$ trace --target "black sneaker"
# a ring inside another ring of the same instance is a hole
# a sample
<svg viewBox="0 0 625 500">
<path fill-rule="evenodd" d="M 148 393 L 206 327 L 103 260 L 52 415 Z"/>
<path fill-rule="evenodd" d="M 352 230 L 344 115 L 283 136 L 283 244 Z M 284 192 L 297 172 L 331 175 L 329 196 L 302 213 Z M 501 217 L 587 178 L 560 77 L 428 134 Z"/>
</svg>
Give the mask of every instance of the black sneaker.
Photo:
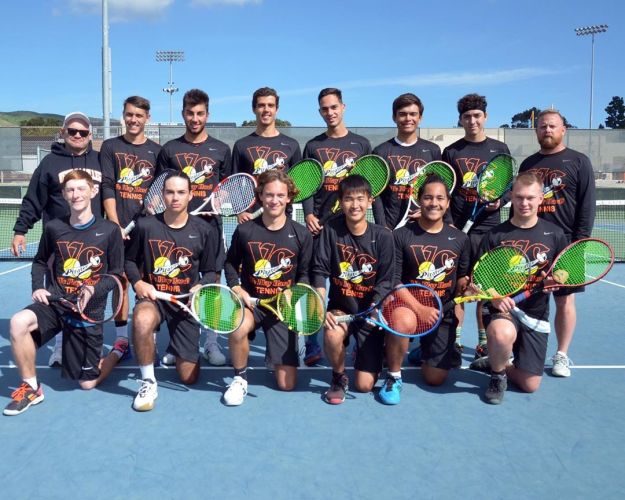
<svg viewBox="0 0 625 500">
<path fill-rule="evenodd" d="M 477 371 L 489 373 L 491 369 L 490 361 L 487 355 L 476 359 L 469 364 L 469 369 Z"/>
<path fill-rule="evenodd" d="M 476 346 L 474 360 L 476 360 L 480 358 L 488 356 L 488 351 L 487 344 L 483 344 L 481 343 Z"/>
<path fill-rule="evenodd" d="M 11 395 L 12 400 L 5 408 L 3 412 L 4 415 L 11 416 L 17 415 L 27 410 L 32 405 L 38 404 L 44 400 L 44 394 L 41 386 L 39 383 L 37 390 L 33 390 L 27 382 L 23 382 Z"/>
<path fill-rule="evenodd" d="M 330 388 L 326 392 L 324 396 L 327 403 L 331 404 L 336 405 L 340 404 L 344 402 L 346 393 L 348 389 L 348 383 L 349 379 L 345 373 L 338 376 L 333 375 L 332 382 Z"/>
<path fill-rule="evenodd" d="M 497 404 L 501 404 L 503 401 L 504 395 L 507 388 L 507 378 L 505 374 L 503 375 L 492 374 L 491 376 L 489 385 L 485 392 L 484 396 L 487 403 L 496 405 Z"/>
</svg>

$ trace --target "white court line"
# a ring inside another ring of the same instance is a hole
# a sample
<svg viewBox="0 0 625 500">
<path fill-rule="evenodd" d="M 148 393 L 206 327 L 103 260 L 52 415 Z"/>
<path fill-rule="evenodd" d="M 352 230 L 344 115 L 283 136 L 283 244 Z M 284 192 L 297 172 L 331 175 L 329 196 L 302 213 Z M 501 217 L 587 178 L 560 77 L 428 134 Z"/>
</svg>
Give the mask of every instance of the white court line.
<svg viewBox="0 0 625 500">
<path fill-rule="evenodd" d="M 600 280 L 600 281 L 617 287 L 624 288 L 625 288 L 625 286 L 621 284 L 616 283 L 603 279 Z"/>
<path fill-rule="evenodd" d="M 6 271 L 0 272 L 0 276 L 7 274 L 23 269 L 32 265 L 32 263 L 30 263 Z"/>
</svg>

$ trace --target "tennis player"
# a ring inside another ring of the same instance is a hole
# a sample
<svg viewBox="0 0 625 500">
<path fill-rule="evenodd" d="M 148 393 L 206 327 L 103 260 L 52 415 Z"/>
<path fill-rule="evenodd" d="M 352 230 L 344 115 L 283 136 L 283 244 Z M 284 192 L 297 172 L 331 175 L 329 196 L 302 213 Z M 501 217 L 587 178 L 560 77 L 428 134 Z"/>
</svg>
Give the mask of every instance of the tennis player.
<svg viewBox="0 0 625 500">
<path fill-rule="evenodd" d="M 252 109 L 256 118 L 256 128 L 254 132 L 236 141 L 233 147 L 232 162 L 232 172 L 237 173 L 241 172 L 256 176 L 268 170 L 275 169 L 286 171 L 293 165 L 301 160 L 301 152 L 299 144 L 296 140 L 280 132 L 276 126 L 276 120 L 279 107 L 279 96 L 273 88 L 263 87 L 255 91 L 252 98 Z M 251 215 L 259 206 L 255 203 L 249 210 L 238 215 L 238 222 L 244 222 L 250 219 Z"/>
<path fill-rule="evenodd" d="M 487 328 L 488 356 L 473 361 L 469 368 L 491 372 L 489 385 L 484 394 L 485 401 L 491 404 L 501 404 L 507 387 L 508 378 L 523 392 L 536 392 L 541 383 L 547 349 L 548 334 L 530 329 L 511 312 L 515 305 L 511 297 L 488 302 L 484 314 L 484 321 Z M 554 258 L 566 246 L 566 239 L 562 230 L 556 225 L 538 217 L 539 208 L 544 200 L 542 179 L 532 172 L 526 172 L 518 175 L 513 184 L 512 197 L 513 215 L 510 220 L 494 227 L 485 235 L 480 246 L 479 255 L 500 245 L 507 245 L 521 249 L 526 255 L 531 272 L 528 287 L 541 280 Z M 518 307 L 530 317 L 541 320 L 546 328 L 549 320 L 549 296 L 541 292 L 520 303 Z M 515 359 L 510 362 L 511 354 Z"/>
<path fill-rule="evenodd" d="M 420 99 L 415 94 L 408 93 L 398 96 L 392 103 L 392 117 L 397 127 L 397 133 L 395 137 L 390 139 L 376 147 L 373 152 L 386 160 L 391 172 L 391 178 L 388 186 L 373 205 L 374 219 L 376 223 L 383 225 L 392 230 L 401 220 L 408 206 L 410 195 L 410 185 L 418 169 L 427 163 L 437 160 L 441 160 L 441 151 L 438 145 L 419 137 L 419 128 L 423 113 L 424 107 Z"/>
<path fill-rule="evenodd" d="M 338 186 L 338 196 L 343 213 L 326 224 L 320 236 L 311 273 L 314 286 L 326 297 L 326 279 L 331 280 L 328 292 L 328 310 L 324 327 L 324 345 L 325 353 L 332 367 L 332 378 L 330 387 L 324 395 L 325 401 L 331 404 L 339 404 L 344 401 L 349 382 L 345 369 L 345 352 L 351 336 L 355 337 L 357 348 L 354 366 L 355 370 L 354 385 L 358 392 L 372 391 L 382 367 L 384 346 L 384 335 L 380 329 L 371 326 L 362 319 L 348 324 L 335 322 L 335 315 L 353 314 L 366 309 L 390 292 L 393 282 L 394 259 L 393 236 L 390 230 L 366 221 L 366 212 L 373 202 L 369 183 L 357 174 L 344 179 Z"/>
<path fill-rule="evenodd" d="M 487 102 L 485 97 L 477 94 L 469 94 L 462 97 L 457 104 L 459 116 L 459 122 L 462 126 L 465 134 L 463 138 L 446 147 L 443 152 L 443 160 L 450 164 L 456 171 L 458 186 L 453 192 L 450 210 L 454 225 L 459 228 L 463 228 L 471 214 L 477 197 L 477 174 L 483 166 L 498 154 L 510 154 L 509 149 L 503 142 L 487 137 L 484 129 L 487 119 Z M 475 222 L 469 234 L 472 252 L 477 252 L 481 240 L 486 232 L 500 222 L 500 212 L 501 200 L 488 205 Z M 477 310 L 478 338 L 475 355 L 476 358 L 486 354 L 486 335 L 480 312 L 482 308 L 478 306 Z M 461 330 L 464 317 L 464 305 L 456 307 L 459 320 L 456 343 L 458 348 L 462 351 L 461 338 Z M 504 203 L 508 201 L 505 197 Z"/>
<path fill-rule="evenodd" d="M 394 232 L 395 250 L 395 284 L 420 283 L 430 287 L 439 295 L 443 306 L 466 289 L 471 258 L 471 251 L 468 235 L 443 221 L 450 203 L 450 194 L 444 181 L 438 175 L 428 175 L 418 193 L 418 198 L 421 209 L 420 217 Z M 453 307 L 443 318 L 437 330 L 426 336 L 420 338 L 422 368 L 421 374 L 428 385 L 439 386 L 445 382 L 450 369 L 460 367 L 462 362 L 460 353 L 455 347 L 455 333 L 458 322 Z M 379 394 L 381 401 L 387 404 L 399 404 L 402 385 L 401 364 L 408 347 L 408 338 L 387 334 L 386 345 L 386 356 L 388 367 L 388 376 Z"/>
<path fill-rule="evenodd" d="M 143 200 L 149 189 L 154 177 L 158 153 L 161 149 L 160 145 L 145 136 L 145 127 L 150 118 L 150 101 L 140 96 L 130 96 L 123 103 L 123 119 L 126 130 L 122 135 L 105 140 L 102 144 L 99 155 L 103 178 L 102 185 L 102 194 L 104 209 L 108 219 L 119 225 L 121 229 L 125 228 L 142 209 Z M 116 336 L 128 338 L 127 324 L 129 304 L 128 303 L 127 280 L 123 279 L 124 299 L 122 308 L 115 320 Z M 124 237 L 126 245 L 131 235 Z M 128 349 L 126 358 L 131 354 Z"/>
<path fill-rule="evenodd" d="M 558 225 L 564 232 L 569 243 L 591 236 L 595 217 L 596 205 L 595 183 L 593 169 L 589 158 L 581 153 L 566 147 L 563 142 L 566 132 L 562 115 L 556 110 L 544 110 L 538 116 L 536 135 L 541 149 L 522 162 L 519 172 L 530 171 L 540 176 L 544 185 L 544 199 L 539 210 L 539 216 Z M 552 375 L 560 377 L 570 377 L 570 361 L 567 354 L 575 331 L 576 317 L 575 294 L 584 292 L 584 287 L 562 289 L 553 293 L 556 306 L 555 328 L 558 346 L 553 359 Z"/>
<path fill-rule="evenodd" d="M 77 380 L 82 389 L 92 389 L 107 377 L 129 347 L 126 338 L 118 338 L 109 354 L 102 360 L 103 334 L 102 324 L 87 323 L 79 316 L 69 311 L 58 303 L 49 301 L 50 293 L 45 284 L 51 261 L 52 267 L 52 278 L 61 290 L 71 293 L 79 287 L 83 281 L 101 273 L 121 275 L 123 266 L 123 248 L 121 235 L 116 225 L 93 214 L 91 204 L 99 191 L 88 171 L 74 170 L 67 173 L 60 185 L 61 193 L 70 209 L 70 214 L 49 221 L 45 226 L 32 267 L 32 295 L 33 303 L 14 315 L 10 321 L 10 338 L 15 361 L 22 380 L 21 384 L 11 395 L 12 401 L 4 408 L 4 415 L 17 415 L 44 400 L 43 388 L 37 378 L 35 363 L 36 351 L 63 330 L 62 376 Z"/>
<path fill-rule="evenodd" d="M 164 183 L 163 198 L 166 209 L 162 214 L 143 217 L 139 219 L 126 254 L 125 263 L 125 272 L 136 293 L 137 302 L 134 308 L 132 327 L 134 349 L 141 373 L 140 388 L 133 402 L 133 408 L 138 411 L 151 411 L 158 395 L 154 366 L 154 333 L 164 321 L 167 325 L 170 339 L 167 351 L 175 357 L 176 370 L 182 383 L 190 385 L 196 383 L 199 373 L 199 340 L 198 325 L 189 315 L 172 304 L 157 300 L 154 292 L 159 291 L 177 295 L 192 292 L 204 284 L 214 282 L 217 266 L 214 250 L 214 239 L 221 243 L 221 234 L 211 225 L 188 213 L 188 206 L 193 197 L 191 181 L 187 175 L 180 171 L 172 171 Z"/>
<path fill-rule="evenodd" d="M 333 88 L 324 88 L 318 95 L 319 112 L 327 127 L 326 131 L 307 142 L 303 154 L 304 158 L 310 158 L 318 160 L 323 167 L 325 177 L 321 189 L 312 197 L 303 202 L 306 225 L 313 236 L 317 237 L 322 229 L 320 221 L 333 207 L 337 198 L 338 186 L 356 160 L 360 157 L 371 153 L 371 146 L 369 140 L 364 137 L 349 131 L 344 122 L 344 115 L 346 106 L 343 102 L 341 89 Z M 304 362 L 308 367 L 317 364 L 322 357 L 322 351 L 318 341 L 317 334 L 307 337 Z"/>
<path fill-rule="evenodd" d="M 203 200 L 209 196 L 218 183 L 231 173 L 231 155 L 229 146 L 223 142 L 209 136 L 206 130 L 206 125 L 209 115 L 209 97 L 203 90 L 193 89 L 184 94 L 182 115 L 185 125 L 185 135 L 167 142 L 163 147 L 158 158 L 157 175 L 166 169 L 170 169 L 184 172 L 191 180 L 193 198 L 188 208 L 192 211 L 200 206 Z M 212 365 L 225 365 L 226 359 L 219 346 L 216 333 L 206 329 L 206 340 L 204 346 L 204 357 Z M 222 237 L 211 242 L 214 246 L 213 250 L 217 263 L 215 279 L 217 282 L 225 259 L 225 248 Z M 200 218 L 223 235 L 221 216 L 202 217 Z M 163 364 L 170 365 L 174 363 L 173 353 L 167 353 L 163 358 Z"/>
<path fill-rule="evenodd" d="M 235 230 L 227 255 L 225 270 L 227 285 L 241 297 L 246 307 L 242 325 L 229 336 L 229 347 L 235 376 L 222 397 L 227 406 L 238 406 L 244 402 L 248 389 L 247 372 L 250 340 L 254 340 L 256 329 L 261 326 L 266 337 L 266 362 L 275 368 L 275 378 L 279 390 L 290 391 L 295 387 L 299 362 L 297 333 L 291 331 L 270 312 L 255 306 L 250 298 L 268 298 L 296 283 L 307 283 L 312 251 L 312 237 L 304 226 L 287 217 L 286 209 L 297 192 L 292 180 L 283 171 L 271 169 L 258 176 L 257 199 L 263 209 L 262 216 L 239 225 Z"/>
</svg>

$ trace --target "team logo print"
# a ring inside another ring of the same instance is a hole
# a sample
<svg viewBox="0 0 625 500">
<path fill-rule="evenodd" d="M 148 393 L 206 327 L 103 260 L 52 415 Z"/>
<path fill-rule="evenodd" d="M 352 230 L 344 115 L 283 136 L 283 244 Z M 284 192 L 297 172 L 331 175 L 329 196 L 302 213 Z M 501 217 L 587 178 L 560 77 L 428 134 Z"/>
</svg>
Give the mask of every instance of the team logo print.
<svg viewBox="0 0 625 500">
<path fill-rule="evenodd" d="M 324 162 L 323 166 L 324 172 L 326 177 L 331 177 L 340 178 L 345 176 L 353 166 L 355 162 L 355 157 L 347 157 L 342 163 L 338 163 L 333 160 L 329 160 Z"/>
<path fill-rule="evenodd" d="M 171 262 L 168 257 L 162 256 L 157 258 L 154 262 L 153 268 L 154 268 L 153 274 L 165 276 L 173 278 L 179 275 L 182 269 L 188 268 L 190 262 L 188 256 L 181 255 L 176 262 Z"/>
<path fill-rule="evenodd" d="M 278 150 L 273 150 L 267 146 L 255 146 L 247 148 L 248 154 L 253 163 L 253 175 L 259 175 L 266 171 L 274 169 L 282 170 L 285 168 L 288 155 L 282 151 Z"/>
<path fill-rule="evenodd" d="M 81 280 L 87 279 L 91 276 L 93 271 L 101 266 L 100 256 L 95 255 L 90 258 L 88 263 L 81 265 L 79 260 L 75 258 L 70 258 L 64 261 L 63 266 L 63 276 L 66 277 L 77 278 Z"/>
<path fill-rule="evenodd" d="M 182 171 L 187 175 L 193 184 L 203 184 L 206 180 L 209 177 L 213 174 L 213 170 L 212 165 L 204 165 L 201 170 L 197 170 L 192 166 L 187 166 L 183 167 Z"/>
<path fill-rule="evenodd" d="M 422 169 L 425 164 L 424 160 L 418 158 L 413 160 L 411 156 L 402 156 L 392 155 L 388 157 L 389 163 L 395 171 L 395 180 L 393 184 L 399 186 L 409 186 L 421 173 Z"/>
<path fill-rule="evenodd" d="M 455 262 L 453 258 L 447 258 L 443 263 L 443 265 L 437 268 L 433 262 L 425 261 L 419 265 L 419 273 L 416 279 L 427 281 L 440 282 L 444 280 L 448 272 L 451 271 L 454 267 Z"/>
<path fill-rule="evenodd" d="M 546 267 L 548 263 L 548 254 L 550 250 L 546 245 L 539 243 L 531 243 L 527 240 L 507 240 L 500 243 L 503 245 L 512 246 L 519 249 L 524 252 L 527 257 L 527 259 L 520 256 L 512 257 L 518 259 L 518 262 L 511 262 L 511 268 L 516 269 L 518 265 L 521 271 L 525 271 L 529 269 L 531 275 L 535 275 L 542 269 Z"/>
<path fill-rule="evenodd" d="M 342 258 L 339 264 L 340 273 L 338 278 L 344 281 L 348 281 L 352 283 L 359 284 L 375 275 L 374 266 L 378 261 L 366 253 L 360 253 L 353 247 L 337 243 Z"/>
<path fill-rule="evenodd" d="M 373 267 L 371 263 L 366 262 L 362 263 L 360 268 L 354 269 L 349 262 L 341 262 L 339 265 L 341 272 L 338 278 L 355 283 L 361 283 L 365 277 L 373 272 Z"/>
<path fill-rule="evenodd" d="M 285 248 L 277 248 L 274 243 L 248 242 L 250 250 L 255 262 L 253 277 L 260 279 L 264 279 L 274 281 L 278 280 L 292 271 L 293 267 L 294 252 Z"/>
<path fill-rule="evenodd" d="M 418 264 L 418 273 L 416 279 L 435 283 L 444 282 L 449 275 L 453 273 L 458 257 L 456 253 L 448 249 L 439 250 L 437 246 L 429 245 L 411 245 L 412 254 L 415 260 L 415 264 Z"/>
<path fill-rule="evenodd" d="M 566 185 L 564 181 L 566 177 L 566 173 L 562 171 L 546 168 L 539 169 L 531 169 L 530 171 L 542 178 L 544 186 L 543 190 L 544 198 L 547 200 L 551 198 L 555 198 L 557 193 L 565 188 Z"/>
<path fill-rule="evenodd" d="M 148 160 L 141 160 L 137 161 L 137 156 L 124 153 L 116 153 L 117 164 L 120 165 L 120 172 L 119 177 L 116 182 L 119 184 L 124 184 L 136 187 L 141 185 L 144 181 L 148 181 L 152 178 L 153 166 Z"/>
<path fill-rule="evenodd" d="M 153 258 L 152 274 L 156 276 L 164 276 L 170 278 L 176 278 L 182 273 L 188 270 L 191 266 L 192 251 L 186 248 L 176 247 L 174 243 L 170 241 L 154 240 L 149 240 L 150 245 Z"/>
<path fill-rule="evenodd" d="M 282 169 L 285 164 L 285 157 L 278 157 L 270 164 L 265 158 L 259 158 L 254 161 L 254 170 L 253 175 L 259 175 L 264 172 L 269 170 L 276 169 Z"/>
<path fill-rule="evenodd" d="M 180 168 L 189 178 L 193 184 L 203 184 L 213 176 L 216 162 L 212 159 L 208 157 L 202 157 L 195 153 L 180 153 L 175 155 L 176 156 L 176 160 Z"/>
<path fill-rule="evenodd" d="M 456 160 L 462 174 L 462 188 L 469 190 L 475 190 L 477 187 L 478 178 L 477 173 L 481 167 L 486 162 L 484 162 L 477 158 L 460 158 Z"/>
<path fill-rule="evenodd" d="M 63 259 L 63 271 L 61 275 L 64 278 L 81 280 L 85 280 L 92 276 L 93 273 L 99 271 L 102 267 L 102 257 L 104 252 L 96 247 L 83 247 L 83 243 L 61 241 L 57 241 L 57 247 Z"/>
<path fill-rule="evenodd" d="M 282 258 L 277 266 L 272 266 L 268 260 L 262 259 L 256 262 L 255 267 L 254 277 L 272 280 L 276 280 L 281 278 L 284 271 L 289 269 L 292 267 L 290 258 Z"/>
</svg>

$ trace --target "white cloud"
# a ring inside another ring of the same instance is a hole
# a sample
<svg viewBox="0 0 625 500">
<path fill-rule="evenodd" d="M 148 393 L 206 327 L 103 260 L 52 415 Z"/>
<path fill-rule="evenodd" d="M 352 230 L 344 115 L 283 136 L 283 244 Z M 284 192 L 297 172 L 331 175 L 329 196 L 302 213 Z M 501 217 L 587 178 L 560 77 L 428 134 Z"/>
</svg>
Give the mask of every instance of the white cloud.
<svg viewBox="0 0 625 500">
<path fill-rule="evenodd" d="M 149 18 L 156 18 L 161 16 L 169 6 L 173 4 L 175 0 L 108 0 L 109 19 L 114 22 L 129 20 L 136 17 Z M 75 11 L 101 14 L 102 8 L 102 0 L 69 0 L 70 7 Z"/>
<path fill-rule="evenodd" d="M 191 5 L 196 6 L 207 6 L 224 5 L 231 6 L 229 5 L 238 6 L 243 6 L 249 4 L 261 4 L 263 0 L 191 0 Z"/>
<path fill-rule="evenodd" d="M 489 71 L 475 73 L 471 72 L 443 73 L 437 73 L 357 80 L 341 82 L 325 82 L 313 87 L 305 87 L 279 91 L 281 96 L 305 95 L 318 93 L 320 89 L 326 86 L 335 86 L 341 89 L 372 88 L 401 86 L 399 87 L 464 86 L 493 86 L 545 76 L 559 74 L 564 71 L 554 69 L 532 68 L 517 68 L 517 69 Z M 218 97 L 211 102 L 219 103 L 240 102 L 249 100 L 249 95 Z"/>
</svg>

